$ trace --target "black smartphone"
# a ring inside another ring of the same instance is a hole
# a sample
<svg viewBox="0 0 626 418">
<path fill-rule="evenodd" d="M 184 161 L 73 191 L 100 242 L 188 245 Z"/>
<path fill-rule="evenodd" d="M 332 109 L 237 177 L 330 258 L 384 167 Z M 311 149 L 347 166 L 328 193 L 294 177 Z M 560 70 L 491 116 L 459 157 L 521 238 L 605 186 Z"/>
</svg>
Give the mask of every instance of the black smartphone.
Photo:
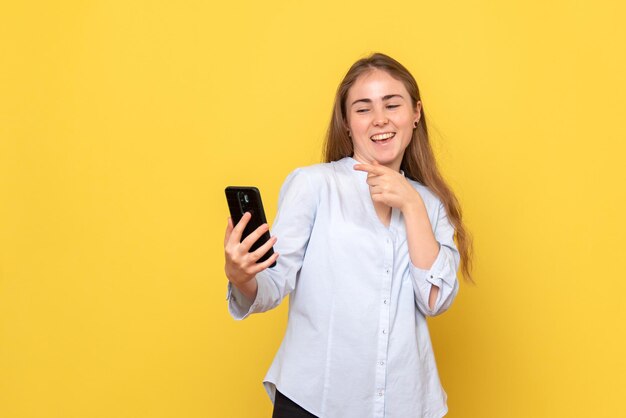
<svg viewBox="0 0 626 418">
<path fill-rule="evenodd" d="M 245 239 L 246 237 L 264 223 L 267 223 L 259 190 L 255 187 L 228 186 L 225 190 L 226 197 L 231 217 L 234 225 L 238 224 L 244 214 L 249 211 L 252 215 L 242 234 L 241 240 Z M 271 236 L 268 230 L 250 247 L 249 252 L 253 252 L 269 240 Z M 264 262 L 275 253 L 271 247 L 256 263 Z M 277 264 L 275 262 L 269 267 L 273 267 Z"/>
</svg>

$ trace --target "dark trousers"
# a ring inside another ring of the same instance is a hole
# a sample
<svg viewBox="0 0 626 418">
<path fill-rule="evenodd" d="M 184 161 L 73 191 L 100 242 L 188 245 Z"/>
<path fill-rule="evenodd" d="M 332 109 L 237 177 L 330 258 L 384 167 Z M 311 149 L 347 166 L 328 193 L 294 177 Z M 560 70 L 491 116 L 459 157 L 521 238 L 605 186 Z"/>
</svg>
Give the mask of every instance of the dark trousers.
<svg viewBox="0 0 626 418">
<path fill-rule="evenodd" d="M 276 391 L 273 414 L 271 418 L 316 418 L 316 416 L 307 411 L 288 398 L 277 390 Z"/>
</svg>

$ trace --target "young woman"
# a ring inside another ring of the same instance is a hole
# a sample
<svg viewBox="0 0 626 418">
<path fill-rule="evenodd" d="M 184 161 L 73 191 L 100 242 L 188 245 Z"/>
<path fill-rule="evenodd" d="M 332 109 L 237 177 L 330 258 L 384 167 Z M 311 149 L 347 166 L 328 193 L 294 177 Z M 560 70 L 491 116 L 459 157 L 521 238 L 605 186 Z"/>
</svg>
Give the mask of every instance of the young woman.
<svg viewBox="0 0 626 418">
<path fill-rule="evenodd" d="M 229 312 L 237 319 L 274 308 L 290 293 L 289 316 L 285 337 L 263 383 L 274 404 L 274 417 L 326 417 L 330 418 L 399 417 L 439 418 L 447 414 L 446 394 L 440 383 L 425 316 L 437 316 L 449 308 L 459 289 L 457 273 L 460 264 L 467 280 L 471 281 L 471 240 L 462 222 L 460 205 L 438 171 L 430 143 L 418 87 L 412 75 L 398 62 L 384 54 L 374 54 L 353 64 L 338 88 L 325 148 L 325 163 L 297 169 L 288 176 L 280 192 L 278 212 L 273 227 L 274 238 L 256 251 L 248 252 L 252 244 L 269 228 L 265 224 L 241 242 L 241 234 L 250 217 L 247 213 L 235 227 L 229 219 L 225 240 L 225 269 L 229 282 Z M 255 263 L 273 244 L 276 253 L 264 263 Z M 277 266 L 268 268 L 276 260 Z"/>
</svg>

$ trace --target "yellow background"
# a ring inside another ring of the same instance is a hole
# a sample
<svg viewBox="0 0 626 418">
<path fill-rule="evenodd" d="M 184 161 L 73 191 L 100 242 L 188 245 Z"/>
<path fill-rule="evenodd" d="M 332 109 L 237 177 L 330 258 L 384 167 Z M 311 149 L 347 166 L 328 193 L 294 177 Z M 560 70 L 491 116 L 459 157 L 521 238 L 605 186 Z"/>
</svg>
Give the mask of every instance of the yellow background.
<svg viewBox="0 0 626 418">
<path fill-rule="evenodd" d="M 283 336 L 287 305 L 238 323 L 227 314 L 222 242 L 227 213 L 223 190 L 226 185 L 256 185 L 262 190 L 269 219 L 274 218 L 279 187 L 293 168 L 318 162 L 335 88 L 352 62 L 373 50 L 388 53 L 407 66 L 418 79 L 440 167 L 462 203 L 467 224 L 475 237 L 477 287 L 464 284 L 450 312 L 429 321 L 440 374 L 449 398 L 450 418 L 626 417 L 624 281 L 626 94 L 625 6 L 620 1 L 364 1 L 175 2 L 171 1 L 3 2 L 0 8 L 0 418 L 166 417 L 270 417 L 271 405 L 260 383 Z"/>
</svg>

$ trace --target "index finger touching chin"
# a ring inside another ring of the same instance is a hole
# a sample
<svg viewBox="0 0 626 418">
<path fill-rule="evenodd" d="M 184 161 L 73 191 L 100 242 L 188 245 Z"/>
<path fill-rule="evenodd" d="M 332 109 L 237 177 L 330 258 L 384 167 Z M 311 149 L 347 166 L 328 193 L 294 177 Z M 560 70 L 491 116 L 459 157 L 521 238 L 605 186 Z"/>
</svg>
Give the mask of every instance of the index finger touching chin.
<svg viewBox="0 0 626 418">
<path fill-rule="evenodd" d="M 374 166 L 369 164 L 360 163 L 362 164 L 357 164 L 353 166 L 354 170 L 377 174 L 378 169 Z"/>
</svg>

